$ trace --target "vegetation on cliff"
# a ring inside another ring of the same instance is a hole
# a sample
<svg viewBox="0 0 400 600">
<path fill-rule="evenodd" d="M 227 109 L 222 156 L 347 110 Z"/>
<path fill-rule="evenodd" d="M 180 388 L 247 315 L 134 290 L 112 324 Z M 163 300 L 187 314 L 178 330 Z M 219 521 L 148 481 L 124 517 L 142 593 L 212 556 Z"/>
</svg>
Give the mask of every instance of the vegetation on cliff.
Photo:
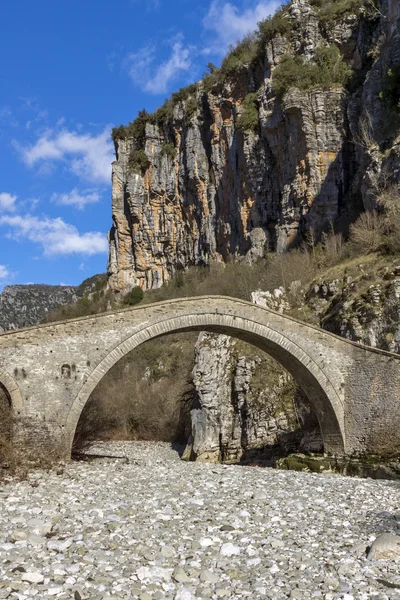
<svg viewBox="0 0 400 600">
<path fill-rule="evenodd" d="M 263 72 L 267 45 L 276 37 L 284 37 L 290 41 L 299 24 L 290 14 L 290 4 L 285 4 L 274 15 L 261 21 L 256 31 L 247 35 L 235 45 L 230 47 L 219 68 L 211 63 L 208 64 L 209 73 L 205 73 L 201 81 L 182 88 L 168 99 L 155 112 L 150 114 L 145 110 L 140 111 L 137 118 L 126 126 L 121 125 L 112 130 L 112 137 L 115 143 L 120 139 L 130 139 L 133 143 L 133 152 L 143 149 L 145 136 L 146 124 L 163 125 L 173 120 L 175 107 L 179 105 L 184 109 L 184 126 L 190 126 L 191 119 L 201 107 L 200 93 L 208 93 L 236 79 L 239 72 L 243 67 L 255 70 L 258 64 Z M 279 65 L 272 74 L 274 92 L 280 97 L 292 87 L 305 90 L 318 86 L 324 89 L 337 85 L 346 85 L 352 72 L 350 66 L 345 62 L 338 46 L 325 44 L 318 48 L 312 61 L 306 61 L 301 54 L 291 53 L 283 56 Z M 309 0 L 314 9 L 321 29 L 324 33 L 351 15 L 375 20 L 380 10 L 374 0 L 333 0 L 329 3 L 322 0 Z M 243 131 L 255 131 L 258 125 L 258 109 L 256 116 L 254 98 L 249 99 L 250 93 L 243 99 L 246 104 L 246 115 L 239 118 L 237 127 Z M 385 97 L 392 98 L 398 85 L 397 69 L 393 68 L 388 74 L 388 90 Z M 134 155 L 130 165 L 140 170 L 144 170 L 147 164 L 144 156 Z M 262 84 L 262 76 L 258 83 Z"/>
<path fill-rule="evenodd" d="M 313 61 L 308 61 L 302 56 L 294 56 L 290 54 L 283 55 L 273 74 L 273 90 L 278 97 L 283 97 L 292 87 L 304 91 L 309 90 L 315 87 L 321 88 L 326 90 L 335 86 L 344 86 L 348 81 L 352 73 L 351 69 L 344 60 L 337 46 L 333 44 L 329 46 L 319 46 L 317 50 Z"/>
</svg>

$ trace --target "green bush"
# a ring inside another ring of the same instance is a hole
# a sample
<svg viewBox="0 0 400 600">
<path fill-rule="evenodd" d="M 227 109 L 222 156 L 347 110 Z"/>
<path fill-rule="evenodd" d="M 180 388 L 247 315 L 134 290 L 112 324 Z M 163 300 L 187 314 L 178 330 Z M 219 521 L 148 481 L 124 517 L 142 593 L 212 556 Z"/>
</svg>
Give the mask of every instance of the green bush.
<svg viewBox="0 0 400 600">
<path fill-rule="evenodd" d="M 196 100 L 192 95 L 191 97 L 189 97 L 185 104 L 185 124 L 186 126 L 190 126 L 192 120 L 195 114 L 197 113 L 198 109 L 198 104 Z"/>
<path fill-rule="evenodd" d="M 127 127 L 121 124 L 120 126 L 116 127 L 115 126 L 112 130 L 111 136 L 114 143 L 119 139 L 125 139 L 127 136 Z"/>
<path fill-rule="evenodd" d="M 206 93 L 210 93 L 213 89 L 215 87 L 222 82 L 219 69 L 215 69 L 212 73 L 206 74 L 204 75 L 203 80 L 203 84 L 204 90 Z"/>
<path fill-rule="evenodd" d="M 160 125 L 167 122 L 173 118 L 173 109 L 174 107 L 172 101 L 168 99 L 164 103 L 161 107 L 158 108 L 155 112 L 150 115 L 150 121 L 154 124 Z"/>
<path fill-rule="evenodd" d="M 258 98 L 256 93 L 249 93 L 245 98 L 243 105 L 243 111 L 237 121 L 237 128 L 241 131 L 257 131 L 259 124 Z"/>
<path fill-rule="evenodd" d="M 173 142 L 170 142 L 163 145 L 161 150 L 161 154 L 162 156 L 166 155 L 168 157 L 172 160 L 176 157 L 175 156 L 176 151 L 175 146 Z"/>
<path fill-rule="evenodd" d="M 289 37 L 294 25 L 293 21 L 290 17 L 287 6 L 282 6 L 274 15 L 262 21 L 258 24 L 259 32 L 260 46 L 264 49 L 266 44 L 278 35 L 286 37 Z"/>
<path fill-rule="evenodd" d="M 123 303 L 124 305 L 133 306 L 140 303 L 143 299 L 144 295 L 144 293 L 141 287 L 137 286 L 131 289 L 123 298 Z"/>
<path fill-rule="evenodd" d="M 311 5 L 315 7 L 318 12 L 321 26 L 326 29 L 341 21 L 346 17 L 350 15 L 359 15 L 361 11 L 366 10 L 371 3 L 370 0 L 310 0 Z"/>
<path fill-rule="evenodd" d="M 255 34 L 249 34 L 235 46 L 231 46 L 229 52 L 222 62 L 219 75 L 228 75 L 234 73 L 242 66 L 251 64 L 256 58 L 258 54 L 258 42 Z"/>
<path fill-rule="evenodd" d="M 137 142 L 137 146 L 141 147 L 144 143 L 147 123 L 151 121 L 151 115 L 144 109 L 139 112 L 137 118 L 126 126 L 121 125 L 117 127 L 112 130 L 112 137 L 114 141 L 117 139 L 133 138 Z"/>
<path fill-rule="evenodd" d="M 290 88 L 296 88 L 304 91 L 317 87 L 328 89 L 334 86 L 341 85 L 345 85 L 348 81 L 352 71 L 349 66 L 345 63 L 339 49 L 333 44 L 327 47 L 322 46 L 317 49 L 315 56 L 314 61 L 307 61 L 301 56 L 284 55 L 281 59 L 280 63 L 273 72 L 272 82 L 274 91 L 277 96 L 282 97 Z"/>
<path fill-rule="evenodd" d="M 128 163 L 130 168 L 135 171 L 140 171 L 143 176 L 150 165 L 150 162 L 146 153 L 143 149 L 138 149 L 140 150 L 135 150 L 131 151 L 129 158 L 129 162 Z"/>
<path fill-rule="evenodd" d="M 174 106 L 180 102 L 184 102 L 191 96 L 196 94 L 197 88 L 197 84 L 195 83 L 182 88 L 177 92 L 173 93 L 171 99 Z"/>
<path fill-rule="evenodd" d="M 304 89 L 304 87 L 311 87 L 311 78 L 310 73 L 311 67 L 310 63 L 306 63 L 302 57 L 298 56 L 293 56 L 288 54 L 282 56 L 279 64 L 273 72 L 272 81 L 273 91 L 278 97 L 282 97 L 289 89 L 294 88 Z"/>
</svg>

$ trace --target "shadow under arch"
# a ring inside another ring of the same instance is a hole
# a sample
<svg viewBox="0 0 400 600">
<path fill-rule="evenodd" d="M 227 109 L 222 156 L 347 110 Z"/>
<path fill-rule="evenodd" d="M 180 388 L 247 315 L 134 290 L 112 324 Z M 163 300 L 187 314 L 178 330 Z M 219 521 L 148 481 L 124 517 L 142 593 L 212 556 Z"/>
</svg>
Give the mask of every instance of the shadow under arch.
<svg viewBox="0 0 400 600">
<path fill-rule="evenodd" d="M 337 391 L 331 382 L 328 375 L 300 346 L 284 335 L 281 331 L 277 331 L 270 326 L 261 324 L 251 319 L 230 314 L 211 312 L 190 315 L 182 314 L 145 324 L 133 334 L 113 348 L 93 370 L 75 398 L 67 417 L 66 428 L 67 435 L 66 444 L 66 456 L 70 456 L 76 428 L 82 411 L 96 385 L 117 362 L 131 351 L 147 341 L 172 333 L 191 331 L 208 331 L 214 333 L 220 333 L 243 340 L 263 350 L 278 362 L 289 372 L 306 395 L 315 411 L 320 426 L 325 452 L 344 455 L 345 446 L 344 411 L 343 402 Z M 336 370 L 334 379 L 343 378 Z"/>
<path fill-rule="evenodd" d="M 24 406 L 21 392 L 18 385 L 12 376 L 4 370 L 0 369 L 0 386 L 4 391 L 8 398 L 14 415 L 17 415 L 23 412 Z"/>
</svg>

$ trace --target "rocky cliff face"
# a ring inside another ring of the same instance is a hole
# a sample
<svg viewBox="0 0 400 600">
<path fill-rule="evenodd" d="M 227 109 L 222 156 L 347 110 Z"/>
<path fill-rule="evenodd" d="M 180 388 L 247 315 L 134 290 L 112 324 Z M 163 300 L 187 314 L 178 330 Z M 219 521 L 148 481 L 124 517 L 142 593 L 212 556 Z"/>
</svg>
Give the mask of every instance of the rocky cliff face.
<svg viewBox="0 0 400 600">
<path fill-rule="evenodd" d="M 305 301 L 318 317 L 320 326 L 336 334 L 361 343 L 393 352 L 400 353 L 400 266 L 381 266 L 373 276 L 368 272 L 368 265 L 360 265 L 360 273 L 358 277 L 347 276 L 340 279 L 327 279 L 316 281 L 307 292 Z"/>
<path fill-rule="evenodd" d="M 276 363 L 265 354 L 246 344 L 223 335 L 201 333 L 196 345 L 193 381 L 196 391 L 195 401 L 191 412 L 192 434 L 186 456 L 203 461 L 234 461 L 250 459 L 253 454 L 261 451 L 278 453 L 296 450 L 321 451 L 322 443 L 317 421 L 307 400 L 287 373 Z"/>
<path fill-rule="evenodd" d="M 141 133 L 129 128 L 115 133 L 116 157 L 113 167 L 113 227 L 110 233 L 109 285 L 114 291 L 124 293 L 137 284 L 146 289 L 159 287 L 179 269 L 192 265 L 206 265 L 209 261 L 245 258 L 250 260 L 263 255 L 266 249 L 282 250 L 310 230 L 318 232 L 330 222 L 346 223 L 364 207 L 373 207 L 377 191 L 390 180 L 400 177 L 400 123 L 393 102 L 393 68 L 400 63 L 399 0 L 383 0 L 380 5 L 369 2 L 349 2 L 349 10 L 337 10 L 328 22 L 325 7 L 315 0 L 293 0 L 283 12 L 283 23 L 267 37 L 257 60 L 243 61 L 222 77 L 211 75 L 188 92 L 185 98 L 164 106 L 165 110 L 144 121 Z M 274 87 L 274 73 L 285 56 L 302 57 L 306 63 L 317 59 L 320 47 L 339 47 L 345 64 L 353 70 L 348 86 L 315 84 L 305 90 L 292 85 L 279 96 Z M 331 2 L 334 9 L 347 3 Z"/>
<path fill-rule="evenodd" d="M 61 305 L 66 305 L 74 303 L 81 298 L 90 293 L 95 289 L 96 283 L 100 278 L 104 279 L 104 276 L 95 276 L 86 280 L 79 286 L 56 286 L 36 284 L 26 285 L 16 285 L 6 286 L 0 296 L 0 331 L 2 331 L 37 325 L 45 318 L 47 313 Z"/>
<path fill-rule="evenodd" d="M 39 324 L 47 312 L 55 308 L 61 304 L 69 304 L 77 300 L 76 291 L 77 288 L 72 286 L 51 286 L 45 285 L 33 284 L 31 285 L 14 285 L 5 287 L 3 291 L 0 295 L 0 328 L 2 331 L 35 325 Z"/>
</svg>

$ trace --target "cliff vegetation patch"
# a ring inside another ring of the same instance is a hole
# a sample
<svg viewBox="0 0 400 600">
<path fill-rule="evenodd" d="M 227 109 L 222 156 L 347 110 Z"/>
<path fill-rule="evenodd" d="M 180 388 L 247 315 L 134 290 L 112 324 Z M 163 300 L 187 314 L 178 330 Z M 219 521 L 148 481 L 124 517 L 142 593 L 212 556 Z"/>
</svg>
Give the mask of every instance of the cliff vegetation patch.
<svg viewBox="0 0 400 600">
<path fill-rule="evenodd" d="M 348 81 L 352 73 L 351 68 L 346 64 L 338 47 L 334 44 L 327 46 L 321 46 L 316 50 L 314 61 L 306 61 L 303 56 L 295 56 L 288 54 L 282 56 L 281 61 L 274 71 L 272 80 L 274 93 L 279 97 L 283 97 L 291 88 L 299 89 L 305 91 L 318 87 L 323 89 L 327 89 L 337 86 L 344 86 Z"/>
<path fill-rule="evenodd" d="M 364 15 L 370 18 L 379 15 L 379 4 L 373 0 L 310 0 L 310 4 L 316 9 L 318 13 L 320 26 L 325 30 L 332 27 L 343 20 L 352 15 L 359 17 L 360 15 Z"/>
<path fill-rule="evenodd" d="M 165 155 L 172 160 L 173 160 L 175 156 L 176 150 L 175 146 L 173 142 L 168 142 L 162 146 L 161 153 L 163 156 Z"/>
<path fill-rule="evenodd" d="M 243 109 L 242 113 L 238 119 L 236 124 L 238 129 L 241 131 L 257 131 L 259 124 L 259 117 L 258 98 L 257 93 L 249 93 L 245 98 L 243 104 Z"/>
<path fill-rule="evenodd" d="M 132 150 L 129 156 L 129 167 L 133 170 L 140 171 L 142 175 L 144 174 L 150 165 L 150 161 L 144 149 L 139 149 L 137 150 Z"/>
</svg>

